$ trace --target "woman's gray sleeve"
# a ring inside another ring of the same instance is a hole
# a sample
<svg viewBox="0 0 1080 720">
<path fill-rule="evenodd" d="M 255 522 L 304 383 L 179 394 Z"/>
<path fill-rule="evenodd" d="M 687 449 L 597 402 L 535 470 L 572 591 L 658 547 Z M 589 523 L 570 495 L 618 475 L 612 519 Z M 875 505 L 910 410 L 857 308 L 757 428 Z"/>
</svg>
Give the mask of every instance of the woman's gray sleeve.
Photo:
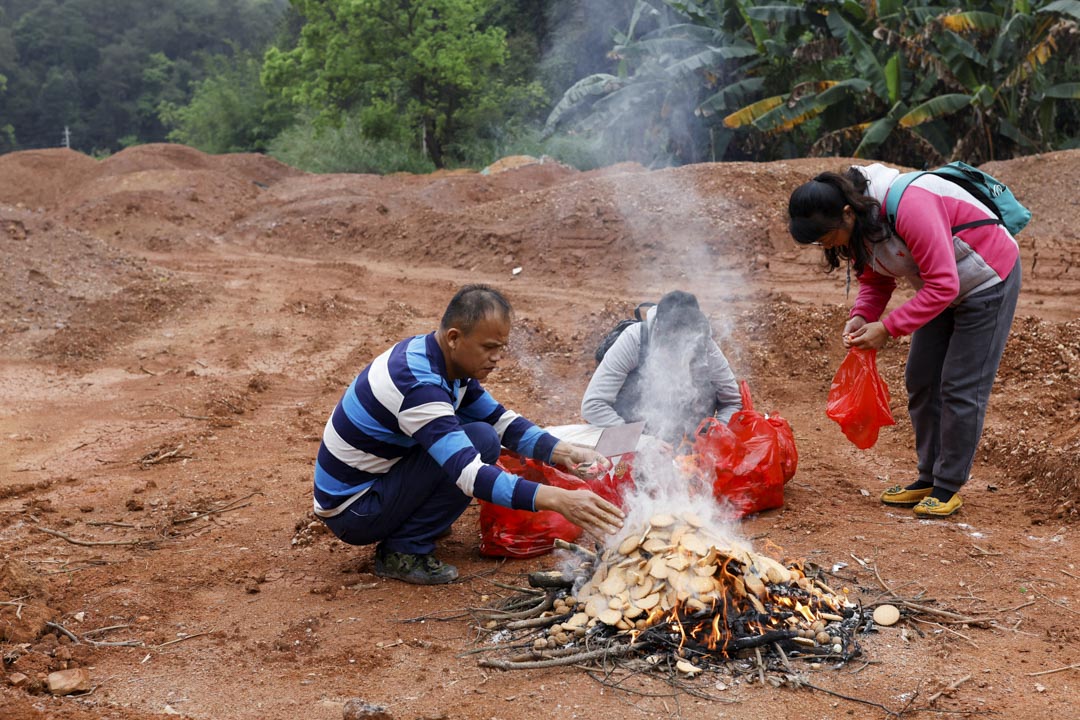
<svg viewBox="0 0 1080 720">
<path fill-rule="evenodd" d="M 715 342 L 710 342 L 708 357 L 709 376 L 716 393 L 718 410 L 716 414 L 718 419 L 726 424 L 735 413 L 743 408 L 737 381 L 729 362 Z"/>
<path fill-rule="evenodd" d="M 629 374 L 637 367 L 639 358 L 641 323 L 626 328 L 607 352 L 591 378 L 581 403 L 581 415 L 590 424 L 603 427 L 625 424 L 625 420 L 614 410 L 614 403 Z"/>
</svg>

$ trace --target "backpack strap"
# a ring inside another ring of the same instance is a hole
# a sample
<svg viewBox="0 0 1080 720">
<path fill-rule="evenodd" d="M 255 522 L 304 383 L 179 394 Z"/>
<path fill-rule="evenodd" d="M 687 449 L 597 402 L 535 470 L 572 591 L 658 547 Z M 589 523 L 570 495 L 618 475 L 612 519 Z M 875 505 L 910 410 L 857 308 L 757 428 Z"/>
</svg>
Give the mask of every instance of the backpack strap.
<svg viewBox="0 0 1080 720">
<path fill-rule="evenodd" d="M 911 183 L 919 177 L 925 174 L 931 174 L 949 181 L 961 187 L 991 211 L 995 217 L 968 222 L 952 227 L 951 231 L 954 236 L 960 231 L 971 228 L 988 225 L 1005 225 L 1004 221 L 997 207 L 977 185 L 969 180 L 950 174 L 928 171 L 920 171 L 901 174 L 890 185 L 886 194 L 885 210 L 887 219 L 892 232 L 898 235 L 896 228 L 896 220 L 898 207 L 902 194 Z"/>
<path fill-rule="evenodd" d="M 1005 225 L 1002 215 L 994 202 L 972 181 L 952 174 L 933 172 L 935 176 L 941 177 L 961 187 L 980 202 L 993 213 L 994 217 L 973 221 L 952 227 L 952 232 L 955 236 L 959 231 L 970 228 L 988 225 Z"/>
<path fill-rule="evenodd" d="M 887 220 L 893 233 L 899 235 L 896 231 L 896 222 L 898 206 L 903 193 L 910 184 L 916 179 L 926 173 L 922 171 L 901 174 L 890 184 L 885 196 L 885 208 Z"/>
</svg>

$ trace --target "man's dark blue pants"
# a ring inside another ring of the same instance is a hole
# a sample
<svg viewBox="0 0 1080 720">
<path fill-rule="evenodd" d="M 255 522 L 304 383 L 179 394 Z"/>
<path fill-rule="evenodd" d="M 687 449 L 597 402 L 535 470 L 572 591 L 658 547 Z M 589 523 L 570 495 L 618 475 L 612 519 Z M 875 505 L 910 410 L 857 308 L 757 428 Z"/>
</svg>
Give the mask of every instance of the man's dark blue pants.
<svg viewBox="0 0 1080 720">
<path fill-rule="evenodd" d="M 471 501 L 423 448 L 417 447 L 415 451 L 395 464 L 387 474 L 375 481 L 368 491 L 337 516 L 323 519 L 338 538 L 347 543 L 355 545 L 378 543 L 383 551 L 430 555 L 434 551 L 436 537 L 448 529 L 465 510 Z M 461 426 L 485 463 L 492 464 L 497 461 L 501 449 L 499 436 L 491 425 L 478 422 Z"/>
</svg>

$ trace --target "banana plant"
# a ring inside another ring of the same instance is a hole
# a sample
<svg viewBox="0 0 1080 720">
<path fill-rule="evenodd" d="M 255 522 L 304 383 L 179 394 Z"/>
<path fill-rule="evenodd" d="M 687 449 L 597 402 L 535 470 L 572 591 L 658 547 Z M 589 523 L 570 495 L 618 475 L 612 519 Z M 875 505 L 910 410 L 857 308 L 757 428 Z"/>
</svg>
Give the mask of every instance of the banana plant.
<svg viewBox="0 0 1080 720">
<path fill-rule="evenodd" d="M 784 93 L 764 98 L 751 97 L 748 103 L 723 119 L 730 128 L 753 128 L 767 134 L 788 133 L 833 109 L 830 122 L 821 124 L 814 148 L 833 151 L 858 139 L 853 155 L 864 157 L 889 152 L 889 145 L 912 148 L 932 157 L 963 157 L 970 160 L 991 159 L 1006 145 L 1028 152 L 1051 149 L 1065 140 L 1055 133 L 1055 112 L 1060 101 L 1078 99 L 1076 52 L 1080 0 L 1057 0 L 1033 11 L 1026 1 L 991 3 L 993 12 L 981 9 L 987 3 L 965 3 L 975 9 L 949 9 L 934 1 L 904 5 L 894 0 L 865 6 L 848 1 L 818 4 L 817 8 L 826 14 L 827 33 L 842 44 L 851 68 L 863 84 L 823 75 L 797 78 Z M 772 7 L 753 10 L 756 17 L 801 22 L 815 43 L 821 28 L 789 10 Z M 1051 83 L 1048 78 L 1065 75 L 1068 81 Z M 903 158 L 910 164 L 921 164 L 918 158 Z"/>
</svg>

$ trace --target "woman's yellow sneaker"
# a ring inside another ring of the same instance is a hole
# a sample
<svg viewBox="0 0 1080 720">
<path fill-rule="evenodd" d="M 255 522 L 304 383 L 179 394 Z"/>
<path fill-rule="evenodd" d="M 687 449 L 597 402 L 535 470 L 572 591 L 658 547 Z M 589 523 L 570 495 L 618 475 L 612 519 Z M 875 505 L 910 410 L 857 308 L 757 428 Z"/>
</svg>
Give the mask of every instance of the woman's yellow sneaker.
<svg viewBox="0 0 1080 720">
<path fill-rule="evenodd" d="M 917 504 L 913 509 L 914 514 L 921 517 L 946 517 L 955 513 L 963 504 L 961 496 L 958 493 L 953 495 L 948 502 L 943 503 L 932 497 L 927 497 Z"/>
<path fill-rule="evenodd" d="M 891 487 L 884 491 L 880 498 L 881 502 L 888 505 L 911 507 L 919 503 L 929 496 L 932 490 L 932 487 L 910 490 L 898 485 Z"/>
</svg>

